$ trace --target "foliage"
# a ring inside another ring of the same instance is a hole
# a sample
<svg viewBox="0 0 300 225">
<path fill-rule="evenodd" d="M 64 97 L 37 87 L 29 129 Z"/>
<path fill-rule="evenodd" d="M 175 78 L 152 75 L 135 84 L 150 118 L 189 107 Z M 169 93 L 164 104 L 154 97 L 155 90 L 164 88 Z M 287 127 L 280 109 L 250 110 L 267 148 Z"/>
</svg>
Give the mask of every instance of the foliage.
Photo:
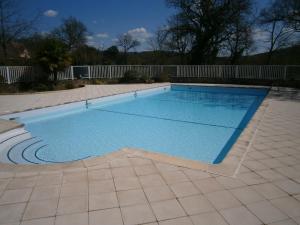
<svg viewBox="0 0 300 225">
<path fill-rule="evenodd" d="M 4 77 L 1 75 L 0 76 L 0 84 L 4 83 L 5 81 Z"/>
<path fill-rule="evenodd" d="M 87 34 L 87 29 L 85 25 L 82 22 L 71 16 L 70 18 L 64 19 L 61 26 L 57 28 L 52 31 L 52 36 L 60 40 L 66 44 L 69 50 L 73 50 L 78 48 L 81 46 L 85 45 L 87 40 L 86 38 Z"/>
<path fill-rule="evenodd" d="M 64 86 L 65 86 L 65 89 L 74 89 L 75 87 L 74 83 L 71 81 L 67 81 L 69 82 L 66 82 Z"/>
<path fill-rule="evenodd" d="M 48 76 L 48 79 L 52 72 L 54 76 L 54 82 L 58 81 L 57 80 L 57 76 L 58 72 L 63 71 L 69 66 L 71 65 L 71 58 L 68 52 L 66 45 L 60 41 L 56 39 L 52 38 L 46 38 L 43 44 L 37 54 L 36 59 L 37 63 L 43 70 Z"/>
<path fill-rule="evenodd" d="M 97 65 L 102 64 L 102 53 L 97 49 L 93 47 L 84 45 L 78 48 L 71 53 L 73 66 L 74 65 Z"/>
<path fill-rule="evenodd" d="M 179 54 L 180 60 L 180 64 L 187 64 L 187 62 L 186 58 L 187 54 L 192 48 L 192 47 L 194 36 L 185 29 L 180 23 L 180 19 L 178 15 L 176 15 L 171 18 L 173 19 L 169 21 L 169 29 L 167 30 L 167 34 L 165 42 L 165 45 L 168 50 L 173 51 Z"/>
<path fill-rule="evenodd" d="M 7 93 L 28 92 L 34 92 L 38 91 L 39 92 L 48 91 L 65 90 L 77 88 L 84 87 L 87 82 L 88 84 L 88 81 L 76 80 L 66 80 L 64 81 L 59 81 L 55 84 L 51 82 L 43 83 L 37 81 L 29 82 L 21 82 L 14 84 L 8 85 L 4 84 L 0 84 L 0 87 L 4 89 L 0 91 L 0 93 Z"/>
<path fill-rule="evenodd" d="M 169 82 L 170 80 L 169 74 L 165 72 L 160 73 L 157 77 L 156 75 L 154 78 L 154 81 L 157 82 Z"/>
<path fill-rule="evenodd" d="M 43 92 L 44 91 L 49 91 L 53 90 L 53 86 L 48 84 L 49 85 L 42 83 L 39 83 L 35 84 L 32 88 L 33 91 Z"/>
<path fill-rule="evenodd" d="M 99 79 L 92 79 L 91 82 L 91 84 L 96 85 L 100 85 L 105 84 L 107 83 L 103 80 Z"/>
<path fill-rule="evenodd" d="M 125 72 L 123 77 L 121 78 L 120 78 L 119 82 L 122 83 L 139 83 L 143 82 L 143 75 L 138 72 L 139 71 L 133 70 L 129 70 Z"/>
<path fill-rule="evenodd" d="M 40 92 L 47 91 L 52 91 L 53 89 L 53 84 L 48 82 L 49 83 L 32 82 L 19 82 L 17 85 L 18 91 L 21 92 L 29 92 L 36 91 Z"/>
<path fill-rule="evenodd" d="M 117 47 L 118 46 L 112 46 L 108 48 L 103 52 L 103 64 L 108 65 L 110 65 L 117 64 L 119 56 L 119 51 Z"/>
<path fill-rule="evenodd" d="M 191 55 L 192 53 L 192 63 L 199 64 L 210 63 L 214 62 L 220 50 L 222 43 L 228 38 L 229 32 L 228 30 L 230 26 L 235 20 L 237 17 L 237 13 L 243 8 L 237 8 L 240 6 L 235 2 L 239 0 L 234 1 L 220 0 L 221 1 L 201 0 L 167 0 L 168 4 L 172 7 L 176 8 L 178 12 L 175 16 L 172 17 L 171 21 L 177 20 L 176 25 L 171 28 L 177 32 L 179 31 L 184 34 L 190 34 L 192 37 Z"/>
<path fill-rule="evenodd" d="M 18 89 L 16 85 L 10 84 L 8 84 L 0 83 L 0 92 L 1 94 L 12 93 L 18 93 Z"/>
</svg>

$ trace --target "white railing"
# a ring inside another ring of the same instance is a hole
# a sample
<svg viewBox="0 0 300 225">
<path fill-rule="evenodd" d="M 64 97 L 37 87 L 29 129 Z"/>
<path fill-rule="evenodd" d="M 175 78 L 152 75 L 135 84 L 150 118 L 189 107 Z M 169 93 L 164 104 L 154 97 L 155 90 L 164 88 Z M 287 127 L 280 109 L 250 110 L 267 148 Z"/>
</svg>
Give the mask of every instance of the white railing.
<svg viewBox="0 0 300 225">
<path fill-rule="evenodd" d="M 75 79 L 74 72 L 78 68 L 85 69 L 86 73 L 83 77 L 87 79 L 117 79 L 122 77 L 126 71 L 131 70 L 139 71 L 139 73 L 149 77 L 155 77 L 162 73 L 165 73 L 173 77 L 182 78 L 199 78 L 222 79 L 244 79 L 267 80 L 286 80 L 291 78 L 300 80 L 300 66 L 289 65 L 285 66 L 279 65 L 86 65 L 84 66 L 72 66 L 66 69 L 65 71 L 58 74 L 58 79 L 60 80 Z M 37 74 L 33 67 L 29 66 L 0 66 L 0 82 L 8 84 L 25 81 L 32 81 Z M 49 77 L 53 78 L 53 75 Z"/>
</svg>

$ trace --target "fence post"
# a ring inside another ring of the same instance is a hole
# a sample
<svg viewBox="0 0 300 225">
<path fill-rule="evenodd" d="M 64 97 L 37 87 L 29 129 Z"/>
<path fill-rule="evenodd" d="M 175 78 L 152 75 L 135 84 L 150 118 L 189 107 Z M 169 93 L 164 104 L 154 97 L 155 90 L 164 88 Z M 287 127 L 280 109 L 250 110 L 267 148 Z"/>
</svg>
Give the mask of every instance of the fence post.
<svg viewBox="0 0 300 225">
<path fill-rule="evenodd" d="M 219 65 L 219 72 L 218 70 L 219 74 L 219 78 L 222 78 L 222 65 Z"/>
<path fill-rule="evenodd" d="M 259 69 L 259 79 L 261 79 L 262 71 L 262 66 L 260 64 Z"/>
<path fill-rule="evenodd" d="M 109 65 L 109 78 L 112 79 L 112 67 L 113 66 Z"/>
<path fill-rule="evenodd" d="M 284 69 L 284 80 L 286 80 L 287 76 L 287 66 L 285 64 Z"/>
<path fill-rule="evenodd" d="M 9 68 L 10 67 L 6 66 L 6 70 L 7 82 L 9 84 L 11 84 L 10 73 Z"/>
<path fill-rule="evenodd" d="M 239 67 L 240 66 L 236 65 L 235 72 L 235 79 L 239 78 L 238 77 L 238 71 Z"/>
<path fill-rule="evenodd" d="M 152 78 L 152 65 L 149 65 L 149 72 L 148 79 Z"/>
<path fill-rule="evenodd" d="M 71 66 L 71 79 L 74 80 L 74 75 L 73 66 Z"/>
<path fill-rule="evenodd" d="M 176 77 L 179 77 L 179 66 L 177 64 L 176 69 Z"/>
<path fill-rule="evenodd" d="M 90 80 L 91 79 L 90 72 L 90 66 L 88 66 L 88 79 Z"/>
</svg>

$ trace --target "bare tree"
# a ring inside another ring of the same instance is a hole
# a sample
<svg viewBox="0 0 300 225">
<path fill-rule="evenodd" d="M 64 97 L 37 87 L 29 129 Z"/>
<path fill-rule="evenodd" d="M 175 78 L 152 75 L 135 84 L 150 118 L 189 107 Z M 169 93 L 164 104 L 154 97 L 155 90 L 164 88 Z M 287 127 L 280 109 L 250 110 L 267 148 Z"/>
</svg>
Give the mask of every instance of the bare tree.
<svg viewBox="0 0 300 225">
<path fill-rule="evenodd" d="M 253 43 L 252 32 L 252 28 L 255 22 L 255 18 L 252 14 L 252 5 L 251 0 L 236 0 L 233 8 L 236 12 L 231 24 L 228 27 L 228 38 L 224 41 L 223 46 L 224 50 L 229 53 L 230 64 L 236 64 L 246 51 L 250 49 Z"/>
<path fill-rule="evenodd" d="M 85 25 L 80 21 L 73 17 L 69 17 L 69 18 L 63 20 L 63 22 L 61 26 L 57 28 L 52 31 L 52 35 L 62 41 L 68 46 L 69 50 L 74 50 L 86 44 L 87 40 L 86 38 L 87 34 L 87 29 Z"/>
<path fill-rule="evenodd" d="M 157 52 L 166 50 L 166 43 L 167 35 L 168 31 L 166 27 L 160 27 L 154 32 L 153 36 L 148 39 L 148 43 L 152 51 Z"/>
<path fill-rule="evenodd" d="M 6 62 L 8 58 L 8 46 L 15 40 L 16 40 L 21 37 L 28 35 L 32 29 L 34 23 L 37 19 L 36 15 L 32 20 L 28 20 L 24 18 L 22 18 L 21 14 L 21 10 L 19 6 L 17 1 L 13 0 L 0 0 L 0 42 L 2 53 L 3 51 L 4 62 Z"/>
<path fill-rule="evenodd" d="M 127 60 L 128 52 L 129 50 L 134 48 L 140 45 L 140 42 L 136 39 L 133 38 L 131 34 L 125 33 L 126 34 L 119 35 L 116 42 L 117 46 L 121 47 L 124 54 L 124 60 L 127 65 Z"/>
<path fill-rule="evenodd" d="M 289 24 L 285 20 L 282 16 L 282 12 L 281 11 L 285 9 L 279 9 L 279 4 L 281 0 L 278 0 L 274 2 L 270 6 L 264 9 L 260 12 L 260 24 L 265 27 L 265 31 L 269 34 L 268 40 L 265 42 L 269 43 L 267 61 L 265 63 L 270 64 L 273 55 L 275 50 L 288 46 L 291 42 L 292 38 L 295 33 L 295 30 L 291 28 Z"/>
<path fill-rule="evenodd" d="M 244 54 L 248 50 L 250 49 L 253 43 L 252 34 L 252 29 L 247 27 L 240 27 L 237 23 L 235 28 L 234 26 L 233 28 L 233 32 L 228 39 L 224 43 L 224 47 L 229 54 L 230 65 L 231 64 L 238 64 L 240 59 Z"/>
<path fill-rule="evenodd" d="M 166 58 L 166 51 L 168 50 L 166 41 L 168 32 L 167 27 L 163 26 L 165 27 L 159 27 L 147 41 L 151 51 L 152 51 L 153 57 L 151 57 L 152 62 L 150 63 L 155 64 L 165 64 Z"/>
<path fill-rule="evenodd" d="M 180 62 L 181 64 L 185 64 L 186 60 L 186 54 L 191 50 L 194 39 L 192 35 L 185 29 L 185 27 L 180 24 L 180 20 L 179 17 L 175 15 L 169 22 L 169 28 L 167 34 L 166 46 L 167 46 L 169 50 L 174 51 L 178 53 L 180 57 Z"/>
</svg>

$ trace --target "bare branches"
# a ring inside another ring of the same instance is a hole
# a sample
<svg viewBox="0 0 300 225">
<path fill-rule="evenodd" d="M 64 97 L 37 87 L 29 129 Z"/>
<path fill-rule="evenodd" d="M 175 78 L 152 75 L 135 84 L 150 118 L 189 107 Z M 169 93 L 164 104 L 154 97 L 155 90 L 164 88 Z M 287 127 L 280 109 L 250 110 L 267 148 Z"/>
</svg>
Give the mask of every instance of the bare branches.
<svg viewBox="0 0 300 225">
<path fill-rule="evenodd" d="M 140 42 L 136 39 L 135 39 L 128 33 L 124 33 L 126 34 L 119 35 L 116 42 L 117 46 L 121 47 L 123 51 L 124 55 L 124 61 L 126 65 L 127 63 L 127 58 L 128 52 L 129 50 L 134 48 L 140 45 Z"/>
<path fill-rule="evenodd" d="M 148 43 L 152 51 L 156 52 L 166 50 L 166 41 L 168 32 L 168 28 L 166 27 L 160 27 L 154 32 L 153 36 L 148 39 Z"/>
<path fill-rule="evenodd" d="M 37 19 L 39 17 L 35 16 L 32 20 L 28 20 L 21 17 L 21 11 L 16 1 L 12 0 L 0 0 L 0 41 L 1 49 L 3 53 L 4 60 L 6 61 L 8 56 L 8 47 L 12 42 L 13 41 L 24 36 L 28 35 L 32 29 L 34 23 Z"/>
<path fill-rule="evenodd" d="M 117 45 L 121 47 L 122 48 L 124 53 L 126 53 L 131 49 L 136 47 L 140 45 L 140 42 L 132 37 L 133 36 L 127 33 L 123 34 L 118 36 Z"/>
<path fill-rule="evenodd" d="M 287 12 L 288 12 L 291 5 L 287 4 L 288 3 L 292 4 L 292 0 L 285 1 L 281 0 L 276 0 L 272 5 L 267 8 L 263 9 L 260 14 L 260 18 L 259 19 L 260 25 L 264 27 L 266 32 L 269 33 L 269 38 L 265 41 L 269 44 L 268 51 L 267 63 L 270 64 L 274 51 L 283 47 L 285 47 L 292 43 L 291 40 L 296 31 L 295 29 L 291 28 L 290 23 Z"/>
</svg>

